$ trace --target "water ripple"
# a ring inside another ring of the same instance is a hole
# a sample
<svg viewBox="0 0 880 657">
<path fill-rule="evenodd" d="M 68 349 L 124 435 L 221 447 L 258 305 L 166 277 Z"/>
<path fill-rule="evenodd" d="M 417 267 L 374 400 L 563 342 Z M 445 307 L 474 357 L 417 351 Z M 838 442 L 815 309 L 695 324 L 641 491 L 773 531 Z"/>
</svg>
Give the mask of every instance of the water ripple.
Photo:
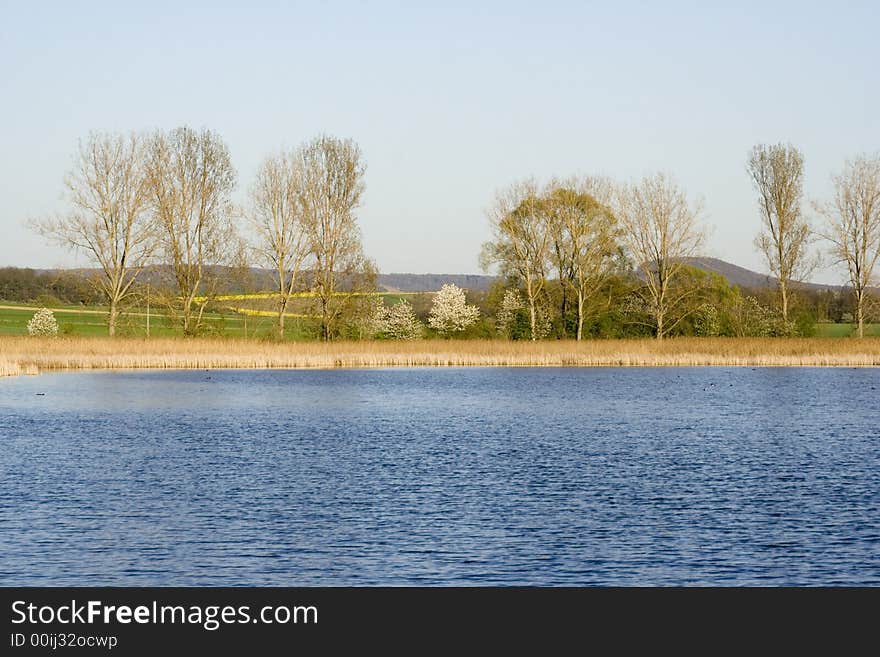
<svg viewBox="0 0 880 657">
<path fill-rule="evenodd" d="M 209 382 L 199 371 L 78 373 L 0 380 L 0 585 L 419 585 L 880 584 L 880 436 L 875 408 L 880 369 L 471 369 L 296 371 L 216 371 Z"/>
</svg>

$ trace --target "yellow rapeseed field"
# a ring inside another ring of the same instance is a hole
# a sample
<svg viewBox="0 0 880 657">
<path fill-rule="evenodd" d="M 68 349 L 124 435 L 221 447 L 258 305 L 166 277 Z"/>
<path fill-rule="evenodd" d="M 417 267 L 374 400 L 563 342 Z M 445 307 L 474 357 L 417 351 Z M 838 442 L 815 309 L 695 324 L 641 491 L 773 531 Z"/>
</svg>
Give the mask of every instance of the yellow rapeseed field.
<svg viewBox="0 0 880 657">
<path fill-rule="evenodd" d="M 2 336 L 0 340 L 0 375 L 14 375 L 51 370 L 134 368 L 305 368 L 443 366 L 880 366 L 880 339 L 801 338 L 797 339 L 721 338 L 684 338 L 663 340 L 614 340 L 515 342 L 496 340 L 452 340 L 279 343 L 244 339 L 116 338 Z"/>
</svg>

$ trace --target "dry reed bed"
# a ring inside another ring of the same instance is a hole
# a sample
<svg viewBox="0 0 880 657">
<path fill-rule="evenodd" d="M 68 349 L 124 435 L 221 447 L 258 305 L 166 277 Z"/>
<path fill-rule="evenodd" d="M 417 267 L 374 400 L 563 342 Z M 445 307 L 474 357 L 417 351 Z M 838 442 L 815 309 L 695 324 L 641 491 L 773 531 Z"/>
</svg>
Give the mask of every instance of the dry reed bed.
<svg viewBox="0 0 880 657">
<path fill-rule="evenodd" d="M 14 375 L 52 370 L 140 368 L 322 368 L 345 367 L 470 366 L 880 366 L 880 339 L 808 339 L 692 338 L 670 339 L 659 342 L 652 340 L 551 341 L 534 343 L 484 340 L 458 341 L 295 343 L 277 343 L 237 339 L 181 339 L 36 338 L 21 336 L 0 337 L 0 375 Z"/>
</svg>

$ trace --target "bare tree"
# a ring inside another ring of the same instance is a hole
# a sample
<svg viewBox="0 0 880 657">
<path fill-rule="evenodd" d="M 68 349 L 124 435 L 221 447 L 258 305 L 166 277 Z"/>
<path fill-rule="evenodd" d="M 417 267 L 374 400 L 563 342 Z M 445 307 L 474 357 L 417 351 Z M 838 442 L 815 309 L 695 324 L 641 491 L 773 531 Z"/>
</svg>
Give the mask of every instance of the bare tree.
<svg viewBox="0 0 880 657">
<path fill-rule="evenodd" d="M 226 145 L 217 134 L 207 130 L 195 131 L 187 126 L 165 132 L 158 132 L 150 139 L 147 173 L 151 204 L 157 226 L 162 236 L 161 245 L 177 286 L 184 334 L 193 335 L 202 328 L 203 314 L 215 282 L 211 267 L 222 264 L 239 245 L 232 223 L 232 209 L 230 194 L 235 185 L 236 177 Z"/>
<path fill-rule="evenodd" d="M 610 199 L 608 182 L 601 179 L 588 178 L 580 181 L 552 182 L 544 198 L 554 245 L 552 251 L 563 289 L 570 289 L 576 298 L 577 306 L 577 340 L 581 340 L 588 302 L 594 297 L 615 270 L 615 256 L 618 252 L 616 219 L 609 206 L 599 202 L 594 194 Z"/>
<path fill-rule="evenodd" d="M 783 320 L 788 321 L 791 282 L 807 279 L 818 262 L 809 256 L 808 250 L 811 232 L 808 224 L 802 215 L 801 206 L 803 191 L 803 154 L 791 144 L 756 145 L 750 153 L 747 168 L 758 194 L 758 201 L 763 227 L 755 241 L 756 246 L 765 257 L 770 271 L 778 280 Z"/>
<path fill-rule="evenodd" d="M 834 192 L 831 202 L 816 204 L 817 209 L 826 219 L 826 228 L 823 236 L 832 244 L 832 254 L 839 263 L 845 264 L 856 306 L 857 334 L 859 338 L 864 336 L 865 313 L 868 289 L 874 280 L 874 270 L 880 256 L 880 156 L 861 156 L 847 162 L 842 173 L 832 177 Z"/>
<path fill-rule="evenodd" d="M 498 193 L 495 204 L 488 213 L 494 240 L 484 244 L 481 259 L 485 270 L 494 263 L 500 265 L 502 273 L 517 278 L 523 287 L 529 311 L 530 334 L 533 341 L 539 337 L 538 322 L 539 301 L 546 285 L 546 274 L 552 241 L 551 229 L 546 207 L 536 183 L 532 180 L 515 184 Z"/>
<path fill-rule="evenodd" d="M 372 264 L 364 257 L 355 209 L 359 206 L 364 189 L 365 168 L 359 147 L 351 140 L 322 136 L 312 140 L 297 151 L 297 166 L 301 172 L 298 188 L 298 198 L 311 252 L 314 259 L 313 284 L 320 306 L 322 340 L 330 340 L 335 335 L 340 320 L 355 301 L 353 297 L 359 287 L 369 287 L 374 275 Z"/>
<path fill-rule="evenodd" d="M 151 225 L 148 214 L 148 197 L 143 157 L 144 151 L 142 138 L 134 134 L 118 135 L 92 133 L 79 147 L 73 169 L 65 178 L 68 199 L 74 210 L 65 216 L 36 222 L 35 229 L 56 241 L 87 255 L 91 262 L 99 267 L 98 286 L 109 302 L 108 331 L 110 336 L 115 335 L 121 305 L 129 295 L 138 274 L 156 248 L 156 234 Z"/>
<path fill-rule="evenodd" d="M 695 255 L 705 242 L 705 231 L 699 226 L 700 204 L 690 202 L 686 194 L 670 176 L 661 173 L 621 188 L 618 199 L 617 216 L 622 229 L 622 239 L 644 281 L 641 294 L 651 315 L 657 339 L 661 339 L 688 315 L 687 311 L 681 311 L 682 302 L 698 291 L 692 286 L 679 285 L 683 274 L 689 270 L 686 259 Z M 674 311 L 678 311 L 675 319 L 671 319 Z"/>
<path fill-rule="evenodd" d="M 301 168 L 303 158 L 297 152 L 268 158 L 264 161 L 258 172 L 255 184 L 251 191 L 251 217 L 259 240 L 257 248 L 263 260 L 271 265 L 275 273 L 277 289 L 279 297 L 277 327 L 279 338 L 283 338 L 284 332 L 285 315 L 291 298 L 299 282 L 299 276 L 311 251 L 309 233 L 304 219 L 300 196 L 303 175 Z"/>
<path fill-rule="evenodd" d="M 573 288 L 572 284 L 576 277 L 574 248 L 564 218 L 573 214 L 572 204 L 577 204 L 576 193 L 570 185 L 566 190 L 554 180 L 548 184 L 542 200 L 547 217 L 550 240 L 550 246 L 548 250 L 548 263 L 555 271 L 559 286 L 559 314 L 563 334 L 567 335 L 567 322 L 569 314 L 569 293 Z"/>
</svg>

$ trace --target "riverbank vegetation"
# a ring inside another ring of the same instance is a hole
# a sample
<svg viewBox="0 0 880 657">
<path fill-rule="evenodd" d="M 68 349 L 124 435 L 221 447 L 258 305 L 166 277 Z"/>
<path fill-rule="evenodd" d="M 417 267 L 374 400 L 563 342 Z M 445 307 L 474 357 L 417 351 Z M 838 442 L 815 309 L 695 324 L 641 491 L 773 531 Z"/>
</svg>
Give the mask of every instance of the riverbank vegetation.
<svg viewBox="0 0 880 657">
<path fill-rule="evenodd" d="M 662 341 L 651 339 L 632 340 L 552 341 L 461 340 L 294 342 L 194 338 L 187 340 L 172 338 L 136 339 L 128 338 L 49 338 L 0 336 L 0 372 L 7 375 L 64 370 L 134 368 L 154 369 L 175 368 L 333 368 L 443 366 L 816 366 L 880 366 L 880 337 L 860 340 L 739 338 L 673 338 Z"/>
<path fill-rule="evenodd" d="M 377 340 L 447 337 L 451 339 L 528 339 L 528 320 L 521 295 L 514 290 L 507 289 L 499 282 L 487 292 L 467 290 L 467 305 L 480 311 L 477 321 L 460 331 L 440 333 L 431 322 L 436 293 L 375 293 L 370 301 L 376 310 L 372 322 L 345 326 L 348 339 L 366 339 L 367 335 Z M 765 289 L 743 290 L 726 284 L 722 277 L 714 277 L 723 286 L 711 311 L 707 308 L 676 327 L 672 336 L 737 337 L 749 331 L 770 337 L 780 328 L 771 308 L 773 292 Z M 277 334 L 276 297 L 271 293 L 218 295 L 203 315 L 201 337 L 251 338 L 280 340 Z M 26 335 L 28 323 L 40 308 L 47 307 L 53 311 L 59 327 L 59 334 L 71 337 L 107 335 L 107 306 L 64 303 L 58 298 L 43 296 L 35 299 L 13 300 L 0 299 L 0 335 Z M 806 337 L 852 337 L 858 335 L 852 298 L 848 290 L 800 290 L 795 297 L 797 303 L 796 324 Z M 142 305 L 126 305 L 118 315 L 116 333 L 122 337 L 169 337 L 182 335 L 179 323 L 161 307 Z M 616 301 L 584 323 L 584 336 L 590 339 L 642 338 L 651 336 L 650 328 L 641 325 L 621 323 L 619 318 L 627 311 Z M 317 318 L 308 314 L 310 300 L 294 297 L 286 314 L 287 323 L 283 341 L 318 340 L 320 328 Z M 560 321 L 549 323 L 549 339 L 564 339 Z M 864 336 L 880 336 L 880 322 L 863 324 Z M 711 276 L 705 271 L 694 275 Z"/>
<path fill-rule="evenodd" d="M 108 335 L 139 336 L 141 317 L 155 318 L 145 331 L 196 337 L 233 335 L 300 340 L 506 339 L 516 341 L 697 337 L 783 338 L 815 336 L 822 321 L 853 323 L 855 336 L 871 335 L 871 323 L 879 320 L 875 271 L 880 254 L 880 157 L 859 156 L 833 177 L 834 199 L 812 204 L 824 223 L 812 225 L 803 200 L 804 157 L 790 144 L 758 145 L 750 152 L 746 168 L 755 188 L 762 229 L 754 241 L 773 277 L 765 289 L 745 290 L 730 285 L 725 277 L 691 266 L 704 247 L 706 235 L 702 205 L 669 174 L 659 173 L 629 182 L 586 176 L 540 182 L 529 178 L 500 191 L 488 214 L 493 238 L 482 246 L 482 264 L 498 276 L 489 291 L 449 287 L 406 297 L 378 290 L 376 265 L 364 254 L 357 214 L 365 189 L 366 164 L 354 141 L 321 136 L 266 158 L 257 170 L 246 204 L 232 202 L 239 180 L 226 144 L 218 133 L 185 127 L 149 134 L 92 134 L 80 144 L 65 183 L 68 213 L 32 222 L 41 234 L 84 255 L 94 267 L 80 278 L 92 284 L 91 296 L 66 274 L 54 280 L 42 273 L 0 271 L 0 297 L 22 296 L 25 287 L 49 308 L 51 299 L 83 304 L 100 301 Z M 846 273 L 846 287 L 819 292 L 803 285 L 823 248 Z M 58 317 L 60 333 L 75 334 L 62 319 Z"/>
</svg>

